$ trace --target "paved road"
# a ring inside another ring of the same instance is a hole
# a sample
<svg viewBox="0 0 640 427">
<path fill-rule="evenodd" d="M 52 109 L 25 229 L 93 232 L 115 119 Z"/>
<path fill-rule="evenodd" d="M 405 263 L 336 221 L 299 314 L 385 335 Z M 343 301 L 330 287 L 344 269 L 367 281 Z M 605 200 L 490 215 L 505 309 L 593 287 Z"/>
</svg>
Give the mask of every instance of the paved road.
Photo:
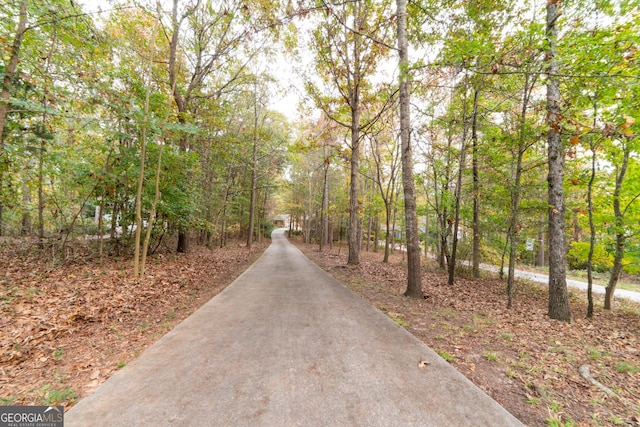
<svg viewBox="0 0 640 427">
<path fill-rule="evenodd" d="M 258 261 L 226 289 L 71 409 L 65 414 L 65 426 L 415 426 L 521 426 L 520 422 L 417 339 L 313 264 L 277 230 L 273 236 L 273 243 Z M 418 367 L 421 358 L 431 363 L 426 366 Z"/>
<path fill-rule="evenodd" d="M 515 277 L 529 280 L 534 282 L 548 284 L 549 280 L 548 275 L 544 274 L 520 270 L 515 270 Z M 622 289 L 616 289 L 614 295 L 615 298 L 624 298 L 636 302 L 640 302 L 640 293 L 638 292 Z M 578 289 L 586 292 L 588 284 L 585 282 L 569 279 L 567 279 L 567 286 L 569 287 Z M 479 268 L 497 273 L 499 272 L 499 267 L 486 264 L 481 264 Z M 597 294 L 604 294 L 606 290 L 604 286 L 594 284 L 592 288 L 593 292 Z"/>
<path fill-rule="evenodd" d="M 531 272 L 523 270 L 516 269 L 514 273 L 516 278 L 519 278 L 529 280 L 538 283 L 549 284 L 548 274 Z M 640 303 L 640 292 L 616 288 L 614 295 L 614 298 L 622 298 Z M 588 283 L 582 281 L 567 279 L 567 286 L 573 288 L 587 292 Z M 478 266 L 483 270 L 495 273 L 499 273 L 500 269 L 498 266 L 482 263 Z M 605 294 L 605 286 L 593 284 L 592 287 L 592 291 L 596 294 Z M 467 260 L 462 261 L 466 265 L 471 266 L 471 261 Z M 430 258 L 435 258 L 435 254 L 429 253 Z M 505 267 L 505 275 L 509 269 Z"/>
</svg>

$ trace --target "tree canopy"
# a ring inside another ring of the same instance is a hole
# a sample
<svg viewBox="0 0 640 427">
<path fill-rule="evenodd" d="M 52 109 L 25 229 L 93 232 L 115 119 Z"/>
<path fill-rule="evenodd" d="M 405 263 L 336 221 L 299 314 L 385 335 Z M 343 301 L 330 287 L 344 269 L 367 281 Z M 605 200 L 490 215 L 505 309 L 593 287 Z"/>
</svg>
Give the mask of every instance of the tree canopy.
<svg viewBox="0 0 640 427">
<path fill-rule="evenodd" d="M 269 232 L 276 214 L 291 214 L 292 228 L 324 246 L 347 240 L 350 264 L 357 264 L 360 249 L 423 250 L 449 271 L 452 285 L 459 264 L 471 260 L 476 274 L 480 261 L 508 267 L 508 299 L 517 295 L 512 281 L 515 265 L 525 263 L 550 268 L 550 317 L 571 320 L 566 298 L 565 268 L 610 271 L 608 309 L 620 274 L 640 273 L 638 157 L 640 120 L 640 6 L 630 1 L 477 2 L 417 0 L 406 5 L 406 41 L 397 29 L 400 19 L 393 1 L 354 0 L 342 3 L 319 1 L 220 1 L 122 2 L 88 13 L 77 2 L 20 0 L 0 6 L 1 79 L 0 118 L 0 234 L 28 238 L 64 257 L 72 239 L 94 235 L 100 252 L 136 252 L 136 259 L 166 244 L 170 250 L 189 251 L 189 239 L 198 244 L 225 245 L 229 237 L 244 238 L 249 245 Z M 287 117 L 275 100 L 297 90 L 299 115 Z M 293 75 L 298 88 L 286 87 L 282 69 Z"/>
</svg>

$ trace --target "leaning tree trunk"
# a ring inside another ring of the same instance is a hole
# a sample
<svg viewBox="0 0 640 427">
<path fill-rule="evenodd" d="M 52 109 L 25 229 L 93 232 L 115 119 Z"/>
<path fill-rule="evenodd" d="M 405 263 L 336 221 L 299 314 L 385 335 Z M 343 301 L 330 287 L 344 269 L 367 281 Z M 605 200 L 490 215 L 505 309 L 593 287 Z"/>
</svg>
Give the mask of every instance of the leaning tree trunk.
<svg viewBox="0 0 640 427">
<path fill-rule="evenodd" d="M 625 237 L 623 233 L 616 233 L 615 253 L 613 267 L 610 274 L 610 278 L 608 284 L 605 289 L 605 294 L 604 309 L 611 310 L 613 306 L 613 298 L 616 286 L 623 266 L 622 264 L 625 242 Z"/>
<path fill-rule="evenodd" d="M 613 202 L 615 221 L 616 242 L 615 245 L 614 264 L 610 274 L 609 282 L 605 290 L 605 297 L 604 308 L 611 311 L 613 304 L 613 297 L 619 276 L 622 270 L 622 263 L 624 255 L 624 250 L 626 238 L 623 221 L 624 219 L 624 214 L 621 208 L 620 199 L 622 189 L 622 185 L 624 181 L 629 161 L 630 151 L 628 144 L 624 145 L 623 160 L 617 172 L 616 181 L 613 197 Z"/>
<path fill-rule="evenodd" d="M 564 193 L 563 189 L 564 169 L 564 152 L 561 139 L 562 119 L 560 107 L 561 103 L 558 74 L 559 66 L 556 56 L 557 52 L 557 21 L 559 17 L 559 0 L 546 2 L 546 34 L 548 45 L 546 56 L 549 63 L 547 89 L 547 119 L 549 128 L 547 137 L 548 151 L 548 193 L 549 243 L 549 291 L 548 312 L 549 318 L 569 322 L 571 318 L 566 281 L 566 256 L 564 230 Z"/>
</svg>

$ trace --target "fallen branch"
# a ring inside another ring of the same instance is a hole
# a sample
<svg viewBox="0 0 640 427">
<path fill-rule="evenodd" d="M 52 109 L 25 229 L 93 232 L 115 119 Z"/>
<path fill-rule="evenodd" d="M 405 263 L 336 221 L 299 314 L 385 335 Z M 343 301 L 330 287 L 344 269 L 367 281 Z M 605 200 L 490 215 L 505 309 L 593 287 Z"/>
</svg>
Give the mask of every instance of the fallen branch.
<svg viewBox="0 0 640 427">
<path fill-rule="evenodd" d="M 578 371 L 583 378 L 596 387 L 608 395 L 616 397 L 616 393 L 598 381 L 593 378 L 590 374 L 590 367 L 591 366 L 587 365 L 580 366 Z"/>
</svg>

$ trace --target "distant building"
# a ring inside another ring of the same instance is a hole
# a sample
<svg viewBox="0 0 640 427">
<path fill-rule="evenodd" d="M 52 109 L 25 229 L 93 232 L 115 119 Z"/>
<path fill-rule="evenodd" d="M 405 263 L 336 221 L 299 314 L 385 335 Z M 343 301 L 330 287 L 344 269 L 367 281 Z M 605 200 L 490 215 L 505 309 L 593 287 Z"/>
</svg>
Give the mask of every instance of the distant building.
<svg viewBox="0 0 640 427">
<path fill-rule="evenodd" d="M 287 214 L 279 214 L 272 219 L 273 223 L 276 228 L 286 228 L 288 229 L 290 227 L 291 215 Z"/>
</svg>

